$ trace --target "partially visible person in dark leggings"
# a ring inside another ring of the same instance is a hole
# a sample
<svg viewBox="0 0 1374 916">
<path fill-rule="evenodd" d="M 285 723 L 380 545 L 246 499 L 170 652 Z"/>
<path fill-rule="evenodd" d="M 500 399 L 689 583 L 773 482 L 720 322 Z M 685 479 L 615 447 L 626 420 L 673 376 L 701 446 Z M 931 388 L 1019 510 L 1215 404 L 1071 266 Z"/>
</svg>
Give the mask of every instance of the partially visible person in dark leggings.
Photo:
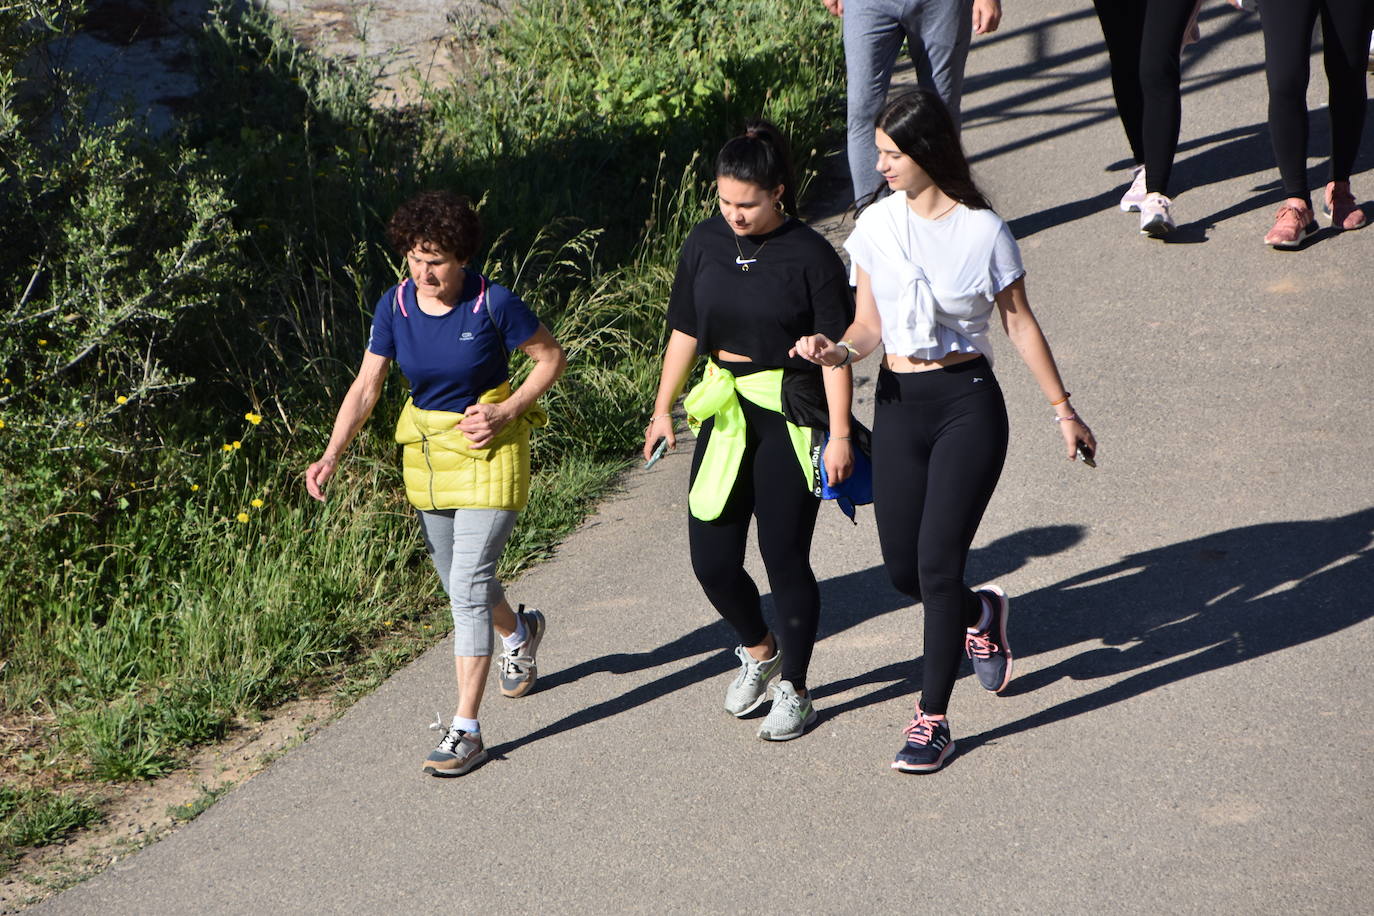
<svg viewBox="0 0 1374 916">
<path fill-rule="evenodd" d="M 1181 48 L 1196 18 L 1200 0 L 1093 0 L 1109 54 L 1113 94 L 1135 163 L 1131 184 L 1119 203 L 1123 212 L 1140 211 L 1140 233 L 1156 237 L 1167 235 L 1175 226 L 1168 186 L 1181 127 Z"/>
<path fill-rule="evenodd" d="M 962 654 L 968 654 L 982 687 L 997 694 L 1011 681 L 1013 656 L 1008 644 L 1009 598 L 996 584 L 970 590 L 964 579 L 968 551 L 1000 475 L 1008 444 L 1008 423 L 1002 394 L 993 372 L 988 326 L 995 306 L 1010 339 L 1049 402 L 1068 457 L 1094 457 L 1096 440 L 1071 405 L 1049 347 L 1028 305 L 1019 250 L 1011 232 L 973 182 L 952 119 L 936 94 L 922 90 L 891 100 L 877 118 L 878 169 L 894 193 L 863 209 L 845 246 L 852 256 L 857 287 L 855 320 L 839 341 L 823 333 L 797 339 L 795 353 L 824 366 L 847 366 L 883 345 L 885 353 L 878 380 L 873 435 L 874 505 L 884 563 L 894 585 L 924 606 L 924 655 L 921 698 L 892 767 L 909 773 L 938 770 L 955 748 L 946 714 Z"/>
<path fill-rule="evenodd" d="M 829 480 L 839 483 L 851 475 L 851 371 L 825 372 L 788 352 L 796 338 L 819 327 L 838 335 L 854 317 L 852 300 L 842 260 L 824 238 L 794 218 L 794 181 L 783 139 L 772 125 L 756 121 L 744 135 L 727 143 L 716 159 L 716 178 L 720 212 L 694 227 L 681 252 L 668 310 L 669 336 L 653 413 L 644 435 L 646 460 L 661 441 L 677 446 L 671 412 L 699 356 L 709 356 L 704 378 L 684 399 L 689 421 L 698 430 L 689 497 L 689 540 L 693 569 L 709 601 L 738 634 L 740 669 L 725 693 L 725 710 L 739 718 L 772 701 L 757 736 L 775 742 L 799 737 L 818 718 L 805 684 L 820 614 L 819 590 L 810 565 L 810 546 L 819 503 L 811 443 L 828 429 L 821 457 Z M 758 588 L 744 567 L 746 540 L 751 518 L 757 521 L 758 541 L 779 623 L 775 631 L 764 621 Z"/>
<path fill-rule="evenodd" d="M 1269 96 L 1268 115 L 1271 138 L 1286 197 L 1264 242 L 1276 248 L 1297 248 L 1316 228 L 1307 175 L 1308 131 L 1307 91 L 1310 73 L 1309 61 L 1315 22 L 1321 21 L 1331 137 L 1330 171 L 1324 194 L 1324 210 L 1336 230 L 1351 230 L 1363 227 L 1368 219 L 1350 189 L 1350 178 L 1365 120 L 1367 91 L 1365 74 L 1374 19 L 1374 0 L 1269 0 L 1260 8 Z"/>
</svg>

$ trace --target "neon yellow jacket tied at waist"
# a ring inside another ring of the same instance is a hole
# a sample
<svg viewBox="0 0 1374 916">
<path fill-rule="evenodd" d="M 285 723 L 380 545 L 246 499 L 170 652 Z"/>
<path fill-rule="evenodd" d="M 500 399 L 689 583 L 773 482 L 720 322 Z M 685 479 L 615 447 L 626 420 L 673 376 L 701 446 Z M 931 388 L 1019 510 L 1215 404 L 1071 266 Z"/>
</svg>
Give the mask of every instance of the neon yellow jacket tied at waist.
<svg viewBox="0 0 1374 916">
<path fill-rule="evenodd" d="M 693 516 L 704 522 L 718 518 L 726 503 L 738 474 L 746 443 L 746 419 L 737 397 L 742 396 L 758 406 L 781 414 L 782 369 L 770 369 L 738 377 L 709 359 L 702 379 L 683 400 L 690 426 L 695 433 L 706 418 L 714 417 L 715 421 L 695 480 L 689 494 L 689 508 Z M 811 428 L 798 426 L 788 421 L 787 426 L 798 461 L 801 474 L 798 485 L 809 489 L 812 470 L 810 456 Z"/>
<path fill-rule="evenodd" d="M 473 448 L 465 435 L 456 427 L 464 415 L 456 412 L 420 409 L 408 398 L 397 422 L 395 438 L 403 447 L 403 474 L 408 500 L 420 510 L 475 508 L 522 510 L 528 502 L 530 475 L 529 430 L 548 424 L 546 411 L 537 404 L 509 422 L 486 448 Z M 478 403 L 501 403 L 512 394 L 508 381 L 480 395 Z"/>
</svg>

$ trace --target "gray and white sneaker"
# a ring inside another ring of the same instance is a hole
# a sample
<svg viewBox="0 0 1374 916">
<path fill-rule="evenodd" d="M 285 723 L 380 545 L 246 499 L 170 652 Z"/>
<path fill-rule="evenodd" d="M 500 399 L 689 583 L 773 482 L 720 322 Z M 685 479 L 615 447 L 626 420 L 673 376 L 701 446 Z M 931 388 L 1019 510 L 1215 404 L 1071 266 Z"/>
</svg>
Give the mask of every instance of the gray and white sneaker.
<svg viewBox="0 0 1374 916">
<path fill-rule="evenodd" d="M 743 717 L 754 711 L 768 698 L 768 682 L 780 673 L 782 652 L 776 651 L 773 658 L 760 661 L 754 659 L 743 646 L 738 646 L 735 651 L 741 662 L 741 669 L 727 690 L 724 705 L 726 711 L 737 717 Z"/>
<path fill-rule="evenodd" d="M 516 613 L 524 622 L 526 631 L 526 641 L 516 649 L 507 649 L 498 658 L 500 688 L 502 695 L 509 697 L 522 697 L 532 690 L 537 679 L 536 652 L 546 628 L 545 616 L 537 608 L 526 611 L 521 604 Z"/>
<path fill-rule="evenodd" d="M 480 734 L 472 734 L 454 726 L 449 728 L 435 749 L 430 753 L 425 762 L 423 772 L 440 777 L 454 777 L 464 775 L 486 760 L 488 756 Z"/>
<path fill-rule="evenodd" d="M 772 707 L 758 730 L 758 738 L 771 741 L 784 741 L 799 737 L 819 718 L 809 697 L 798 696 L 789 680 L 781 680 L 772 686 Z"/>
</svg>

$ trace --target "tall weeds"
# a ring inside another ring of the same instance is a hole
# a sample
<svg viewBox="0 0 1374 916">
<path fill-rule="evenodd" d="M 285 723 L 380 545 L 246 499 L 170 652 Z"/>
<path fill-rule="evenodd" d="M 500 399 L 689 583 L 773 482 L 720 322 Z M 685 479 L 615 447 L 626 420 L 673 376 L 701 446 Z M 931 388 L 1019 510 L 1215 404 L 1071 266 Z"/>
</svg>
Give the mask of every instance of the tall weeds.
<svg viewBox="0 0 1374 916">
<path fill-rule="evenodd" d="M 536 487 L 501 567 L 506 576 L 552 551 L 633 454 L 652 393 L 675 254 L 687 230 L 710 209 L 708 155 L 750 115 L 764 112 L 792 131 L 798 150 L 813 149 L 838 120 L 839 37 L 818 4 L 663 0 L 528 0 L 469 51 L 476 68 L 458 85 L 428 87 L 423 108 L 398 113 L 371 110 L 372 74 L 305 53 L 273 22 L 256 14 L 216 14 L 200 38 L 201 93 L 179 134 L 154 141 L 129 120 L 98 128 L 83 123 L 79 88 L 55 79 L 37 88 L 0 73 L 0 261 L 0 478 L 6 510 L 0 531 L 0 720 L 35 723 L 44 737 L 22 754 L 0 746 L 6 780 L 134 780 L 164 773 L 192 746 L 313 683 L 352 695 L 447 629 L 447 616 L 401 495 L 389 425 L 404 392 L 395 376 L 321 506 L 304 497 L 299 474 L 324 445 L 336 406 L 360 358 L 373 303 L 400 267 L 380 243 L 382 223 L 399 201 L 422 187 L 449 186 L 476 196 L 491 240 L 480 268 L 530 301 L 569 352 L 569 371 L 546 399 L 552 422 L 535 440 Z M 84 824 L 89 807 L 28 789 L 4 796 L 0 823 L 29 824 L 22 811 L 47 804 L 53 824 Z M 23 58 L 34 34 L 0 19 L 0 58 Z M 53 833 L 28 827 L 0 836 L 0 858 Z M 41 21 L 62 29 L 62 12 L 34 0 Z"/>
</svg>

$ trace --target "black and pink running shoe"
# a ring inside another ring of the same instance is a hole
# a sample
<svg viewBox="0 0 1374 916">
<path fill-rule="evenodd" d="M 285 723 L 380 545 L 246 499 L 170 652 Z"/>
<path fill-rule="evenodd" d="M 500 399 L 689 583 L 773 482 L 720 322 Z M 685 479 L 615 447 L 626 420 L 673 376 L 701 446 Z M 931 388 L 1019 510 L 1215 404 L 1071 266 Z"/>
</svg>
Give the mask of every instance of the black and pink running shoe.
<svg viewBox="0 0 1374 916">
<path fill-rule="evenodd" d="M 978 589 L 975 593 L 986 608 L 990 608 L 989 623 L 985 629 L 969 628 L 966 633 L 965 642 L 966 653 L 972 661 L 974 671 L 981 685 L 988 691 L 999 693 L 1006 687 L 1012 677 L 1013 657 L 1008 643 L 1007 626 L 1009 616 L 1010 600 L 999 586 L 991 584 Z"/>
<path fill-rule="evenodd" d="M 916 709 L 916 715 L 905 730 L 906 744 L 897 754 L 890 767 L 903 772 L 914 773 L 932 772 L 940 769 L 956 748 L 951 736 L 947 718 L 932 719 L 925 714 L 918 705 Z"/>
</svg>

